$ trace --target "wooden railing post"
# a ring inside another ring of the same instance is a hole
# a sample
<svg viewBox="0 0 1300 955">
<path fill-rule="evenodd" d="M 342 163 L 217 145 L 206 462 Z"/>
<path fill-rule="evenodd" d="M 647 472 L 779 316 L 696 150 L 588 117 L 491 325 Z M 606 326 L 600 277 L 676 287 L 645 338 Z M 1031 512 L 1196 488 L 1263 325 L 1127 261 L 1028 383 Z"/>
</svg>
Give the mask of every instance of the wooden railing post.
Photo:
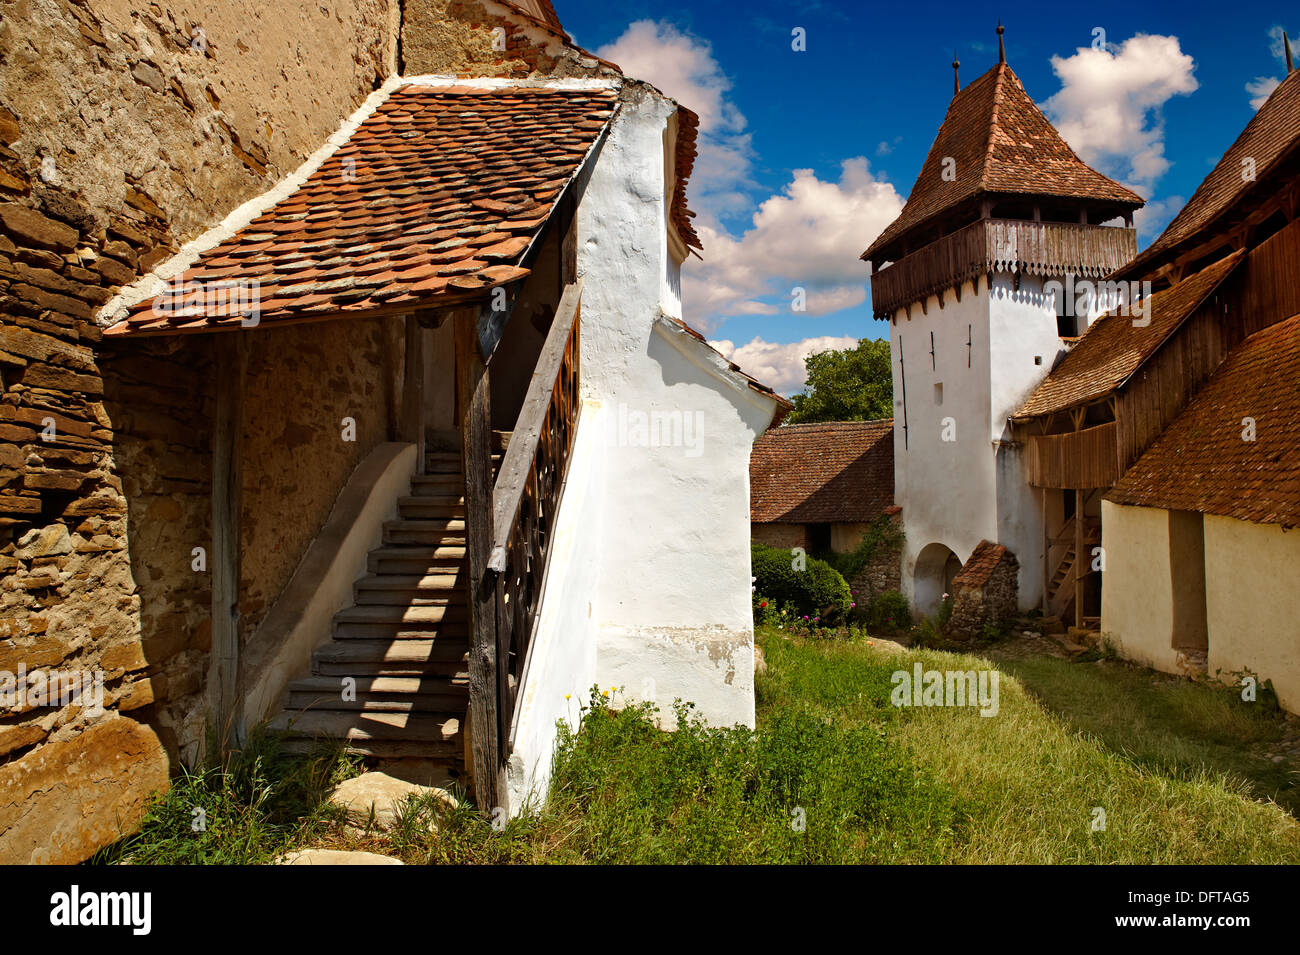
<svg viewBox="0 0 1300 955">
<path fill-rule="evenodd" d="M 487 572 L 492 533 L 491 419 L 488 372 L 478 348 L 476 310 L 469 308 L 455 312 L 456 363 L 465 486 L 466 545 L 468 569 L 469 649 L 469 718 L 472 743 L 472 769 L 476 802 L 481 810 L 490 812 L 499 807 L 508 810 L 499 728 L 499 688 L 495 577 Z"/>
</svg>

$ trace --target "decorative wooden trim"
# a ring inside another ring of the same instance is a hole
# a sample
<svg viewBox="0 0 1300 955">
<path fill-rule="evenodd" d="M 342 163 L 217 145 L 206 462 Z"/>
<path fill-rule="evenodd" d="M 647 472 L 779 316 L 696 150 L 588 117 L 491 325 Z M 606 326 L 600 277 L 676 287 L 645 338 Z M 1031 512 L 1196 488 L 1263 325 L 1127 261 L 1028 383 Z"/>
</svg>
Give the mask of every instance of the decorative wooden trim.
<svg viewBox="0 0 1300 955">
<path fill-rule="evenodd" d="M 1130 228 L 1028 220 L 980 219 L 905 256 L 883 270 L 873 270 L 871 278 L 874 313 L 881 319 L 911 302 L 924 302 L 929 294 L 943 296 L 947 289 L 985 273 L 990 289 L 994 272 L 1002 271 L 1047 277 L 1071 274 L 1103 278 L 1136 256 L 1136 233 Z"/>
</svg>

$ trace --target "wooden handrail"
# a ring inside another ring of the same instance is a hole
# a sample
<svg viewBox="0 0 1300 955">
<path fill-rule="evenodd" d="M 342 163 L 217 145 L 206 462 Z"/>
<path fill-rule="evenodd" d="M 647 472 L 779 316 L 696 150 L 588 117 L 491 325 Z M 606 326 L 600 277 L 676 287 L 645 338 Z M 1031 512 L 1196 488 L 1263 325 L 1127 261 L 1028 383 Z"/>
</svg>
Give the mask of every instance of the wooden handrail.
<svg viewBox="0 0 1300 955">
<path fill-rule="evenodd" d="M 547 568 L 552 535 L 576 431 L 579 407 L 580 303 L 582 286 L 579 280 L 564 289 L 542 348 L 492 492 L 492 535 L 484 582 L 495 587 L 494 617 L 498 750 L 501 760 L 508 758 L 513 746 L 517 702 L 521 696 Z"/>
<path fill-rule="evenodd" d="M 583 281 L 579 279 L 564 290 L 537 362 L 522 406 L 495 483 L 493 494 L 493 539 L 488 568 L 498 573 L 505 570 L 506 549 L 512 528 L 518 516 L 528 475 L 538 448 L 542 427 L 552 402 L 556 381 L 566 354 L 566 346 L 578 316 Z"/>
</svg>

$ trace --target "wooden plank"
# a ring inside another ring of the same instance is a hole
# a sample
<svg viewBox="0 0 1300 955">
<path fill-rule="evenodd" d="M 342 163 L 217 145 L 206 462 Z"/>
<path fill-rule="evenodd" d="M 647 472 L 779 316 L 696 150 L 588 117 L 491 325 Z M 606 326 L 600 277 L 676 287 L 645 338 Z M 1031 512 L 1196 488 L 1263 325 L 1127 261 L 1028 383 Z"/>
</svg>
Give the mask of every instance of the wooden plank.
<svg viewBox="0 0 1300 955">
<path fill-rule="evenodd" d="M 1075 512 L 1075 574 L 1074 587 L 1075 609 L 1075 627 L 1081 626 L 1082 620 L 1082 612 L 1084 568 L 1091 565 L 1085 559 L 1084 548 L 1084 515 L 1085 497 L 1083 489 L 1075 489 L 1075 496 L 1076 503 Z"/>
<path fill-rule="evenodd" d="M 247 362 L 247 332 L 234 336 L 224 336 L 216 341 L 217 402 L 212 442 L 212 544 L 211 565 L 212 635 L 209 686 L 215 705 L 217 740 L 220 752 L 224 753 L 244 736 L 242 722 L 237 716 L 240 622 L 239 594 L 241 571 L 240 561 L 243 399 Z"/>
<path fill-rule="evenodd" d="M 405 317 L 405 343 L 403 357 L 402 389 L 400 397 L 399 430 L 400 441 L 416 444 L 420 471 L 424 469 L 425 438 L 424 415 L 424 376 L 423 345 L 426 333 L 413 313 Z"/>
<path fill-rule="evenodd" d="M 466 545 L 469 575 L 470 648 L 469 653 L 469 718 L 473 743 L 471 757 L 476 799 L 480 809 L 490 812 L 499 806 L 508 810 L 500 734 L 499 664 L 495 615 L 495 582 L 487 573 L 492 531 L 491 432 L 489 375 L 479 350 L 476 309 L 465 309 L 454 315 L 455 327 L 458 405 L 461 414 L 462 456 L 465 481 Z"/>
</svg>

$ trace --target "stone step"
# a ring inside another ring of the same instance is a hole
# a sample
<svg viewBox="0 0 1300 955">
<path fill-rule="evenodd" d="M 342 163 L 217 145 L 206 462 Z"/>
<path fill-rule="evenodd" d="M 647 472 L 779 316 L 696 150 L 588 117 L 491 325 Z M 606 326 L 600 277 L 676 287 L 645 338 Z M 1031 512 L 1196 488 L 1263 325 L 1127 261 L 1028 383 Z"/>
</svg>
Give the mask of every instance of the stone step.
<svg viewBox="0 0 1300 955">
<path fill-rule="evenodd" d="M 287 708 L 291 710 L 351 710 L 383 712 L 464 712 L 468 703 L 468 682 L 445 677 L 355 677 L 351 685 L 356 699 L 344 700 L 345 678 L 316 676 L 292 681 L 288 688 Z"/>
<path fill-rule="evenodd" d="M 450 662 L 443 661 L 419 662 L 348 661 L 340 662 L 313 661 L 312 675 L 324 677 L 353 677 L 359 679 L 366 677 L 405 678 L 446 678 L 456 680 L 468 680 L 467 662 L 463 660 Z"/>
<path fill-rule="evenodd" d="M 399 498 L 398 506 L 399 519 L 403 521 L 418 521 L 459 519 L 462 527 L 465 514 L 463 499 L 442 498 L 430 495 Z"/>
<path fill-rule="evenodd" d="M 464 522 L 461 518 L 441 520 L 389 521 L 383 525 L 383 540 L 385 544 L 413 544 L 429 546 L 457 546 L 462 547 L 466 544 Z"/>
<path fill-rule="evenodd" d="M 411 491 L 421 492 L 425 490 L 448 492 L 460 491 L 464 495 L 465 487 L 465 478 L 459 473 L 454 474 L 417 474 L 411 478 Z"/>
<path fill-rule="evenodd" d="M 354 602 L 356 606 L 377 605 L 444 606 L 464 605 L 466 601 L 465 589 L 461 578 L 454 575 L 440 575 L 426 576 L 383 574 L 364 577 L 354 585 Z"/>
<path fill-rule="evenodd" d="M 453 572 L 465 569 L 466 553 L 464 545 L 439 547 L 410 545 L 396 545 L 376 548 L 368 555 L 367 570 L 373 574 L 421 575 L 431 572 Z"/>
<path fill-rule="evenodd" d="M 334 620 L 336 625 L 347 624 L 383 624 L 413 631 L 437 629 L 442 622 L 458 619 L 464 614 L 464 604 L 460 607 L 439 605 L 411 607 L 400 605 L 354 606 L 343 610 L 336 614 Z"/>
<path fill-rule="evenodd" d="M 342 748 L 344 752 L 353 755 L 383 759 L 417 759 L 435 762 L 453 768 L 463 766 L 463 741 L 457 740 L 443 742 L 388 740 L 347 740 Z M 320 746 L 320 742 L 305 738 L 286 738 L 281 745 L 286 752 L 310 754 Z"/>
<path fill-rule="evenodd" d="M 401 641 L 406 640 L 427 640 L 437 638 L 463 641 L 467 639 L 469 626 L 467 617 L 462 614 L 457 614 L 435 623 L 408 623 L 389 621 L 335 623 L 333 637 L 335 641 L 369 640 Z M 366 609 L 376 609 L 372 606 Z"/>
<path fill-rule="evenodd" d="M 330 641 L 313 652 L 313 662 L 317 664 L 332 664 L 361 662 L 370 663 L 419 664 L 464 664 L 469 656 L 466 640 L 420 639 L 355 639 Z M 318 672 L 317 675 L 330 675 Z"/>
<path fill-rule="evenodd" d="M 458 452 L 452 452 L 430 451 L 425 454 L 425 470 L 427 474 L 462 474 L 462 455 Z"/>
<path fill-rule="evenodd" d="M 464 714 L 357 713 L 328 711 L 314 712 L 310 711 L 300 713 L 283 712 L 272 719 L 269 725 L 272 730 L 300 738 L 337 739 L 352 741 L 391 741 L 433 743 L 460 743 Z"/>
</svg>

